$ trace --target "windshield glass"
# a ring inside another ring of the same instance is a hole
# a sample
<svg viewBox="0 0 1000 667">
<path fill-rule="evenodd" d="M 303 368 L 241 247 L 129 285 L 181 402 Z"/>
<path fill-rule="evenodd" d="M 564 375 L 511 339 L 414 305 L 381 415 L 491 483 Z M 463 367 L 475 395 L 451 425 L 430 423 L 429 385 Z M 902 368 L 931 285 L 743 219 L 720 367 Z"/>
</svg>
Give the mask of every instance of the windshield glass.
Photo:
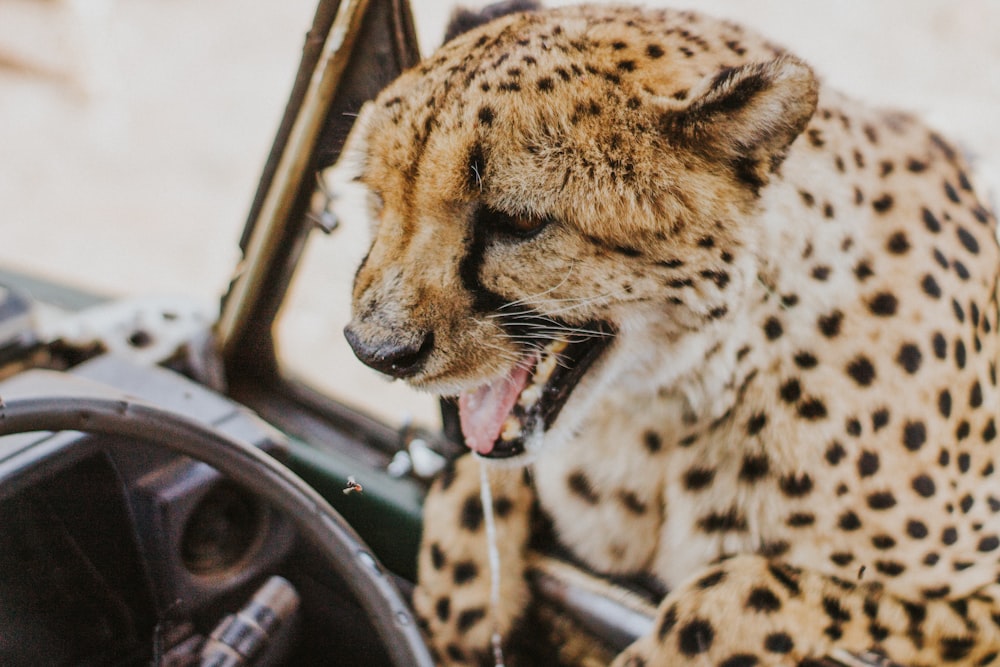
<svg viewBox="0 0 1000 667">
<path fill-rule="evenodd" d="M 171 0 L 48 2 L 7 0 L 0 6 L 0 266 L 112 296 L 163 293 L 191 295 L 214 301 L 225 290 L 238 257 L 237 244 L 250 202 L 281 117 L 316 0 L 274 0 L 266 2 Z"/>
</svg>

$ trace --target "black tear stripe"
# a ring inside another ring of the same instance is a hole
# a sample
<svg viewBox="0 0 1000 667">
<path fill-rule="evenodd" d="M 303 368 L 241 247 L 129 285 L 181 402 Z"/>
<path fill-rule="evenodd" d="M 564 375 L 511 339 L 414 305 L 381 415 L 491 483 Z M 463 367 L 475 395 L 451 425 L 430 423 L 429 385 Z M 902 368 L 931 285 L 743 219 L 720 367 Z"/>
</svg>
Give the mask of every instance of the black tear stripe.
<svg viewBox="0 0 1000 667">
<path fill-rule="evenodd" d="M 465 254 L 459 262 L 459 278 L 464 288 L 472 297 L 472 310 L 479 313 L 497 312 L 507 301 L 502 296 L 484 287 L 480 281 L 480 272 L 492 232 L 487 225 L 480 224 L 478 210 L 469 223 L 471 228 L 466 241 Z"/>
</svg>

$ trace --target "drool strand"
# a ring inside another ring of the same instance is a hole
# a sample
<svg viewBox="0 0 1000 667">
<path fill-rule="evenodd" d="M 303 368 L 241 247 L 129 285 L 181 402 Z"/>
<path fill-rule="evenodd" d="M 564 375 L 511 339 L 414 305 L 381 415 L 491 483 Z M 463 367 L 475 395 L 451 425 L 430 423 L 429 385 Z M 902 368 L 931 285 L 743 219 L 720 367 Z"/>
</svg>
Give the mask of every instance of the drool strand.
<svg viewBox="0 0 1000 667">
<path fill-rule="evenodd" d="M 493 502 L 489 478 L 487 472 L 487 464 L 480 459 L 480 472 L 481 484 L 480 495 L 483 511 L 486 532 L 491 583 L 490 602 L 493 614 L 494 624 L 493 633 L 491 638 L 495 667 L 504 667 L 504 659 L 499 628 L 500 596 L 500 562 L 493 508 Z"/>
</svg>

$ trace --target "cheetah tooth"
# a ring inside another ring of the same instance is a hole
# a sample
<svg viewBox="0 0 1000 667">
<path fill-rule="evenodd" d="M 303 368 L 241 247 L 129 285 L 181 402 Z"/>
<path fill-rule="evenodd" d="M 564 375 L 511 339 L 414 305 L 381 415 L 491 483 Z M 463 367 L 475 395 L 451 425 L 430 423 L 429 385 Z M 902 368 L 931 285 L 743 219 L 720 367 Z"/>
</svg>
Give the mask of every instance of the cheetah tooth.
<svg viewBox="0 0 1000 667">
<path fill-rule="evenodd" d="M 522 391 L 518 398 L 518 403 L 521 407 L 526 408 L 530 407 L 541 398 L 544 381 L 540 382 L 533 382 Z"/>
<path fill-rule="evenodd" d="M 520 421 L 512 415 L 509 415 L 503 423 L 500 438 L 503 441 L 512 441 L 518 438 L 522 435 L 522 429 Z"/>
</svg>

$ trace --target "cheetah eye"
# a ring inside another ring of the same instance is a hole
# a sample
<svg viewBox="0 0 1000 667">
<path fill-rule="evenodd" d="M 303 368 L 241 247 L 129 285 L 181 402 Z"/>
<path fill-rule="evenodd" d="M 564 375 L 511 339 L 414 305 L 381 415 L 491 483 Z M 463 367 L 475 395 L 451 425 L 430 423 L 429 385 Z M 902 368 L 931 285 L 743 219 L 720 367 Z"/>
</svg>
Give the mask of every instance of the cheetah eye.
<svg viewBox="0 0 1000 667">
<path fill-rule="evenodd" d="M 552 218 L 547 216 L 511 215 L 485 205 L 479 208 L 475 215 L 475 224 L 491 231 L 520 239 L 527 239 L 535 236 L 552 222 Z"/>
</svg>

